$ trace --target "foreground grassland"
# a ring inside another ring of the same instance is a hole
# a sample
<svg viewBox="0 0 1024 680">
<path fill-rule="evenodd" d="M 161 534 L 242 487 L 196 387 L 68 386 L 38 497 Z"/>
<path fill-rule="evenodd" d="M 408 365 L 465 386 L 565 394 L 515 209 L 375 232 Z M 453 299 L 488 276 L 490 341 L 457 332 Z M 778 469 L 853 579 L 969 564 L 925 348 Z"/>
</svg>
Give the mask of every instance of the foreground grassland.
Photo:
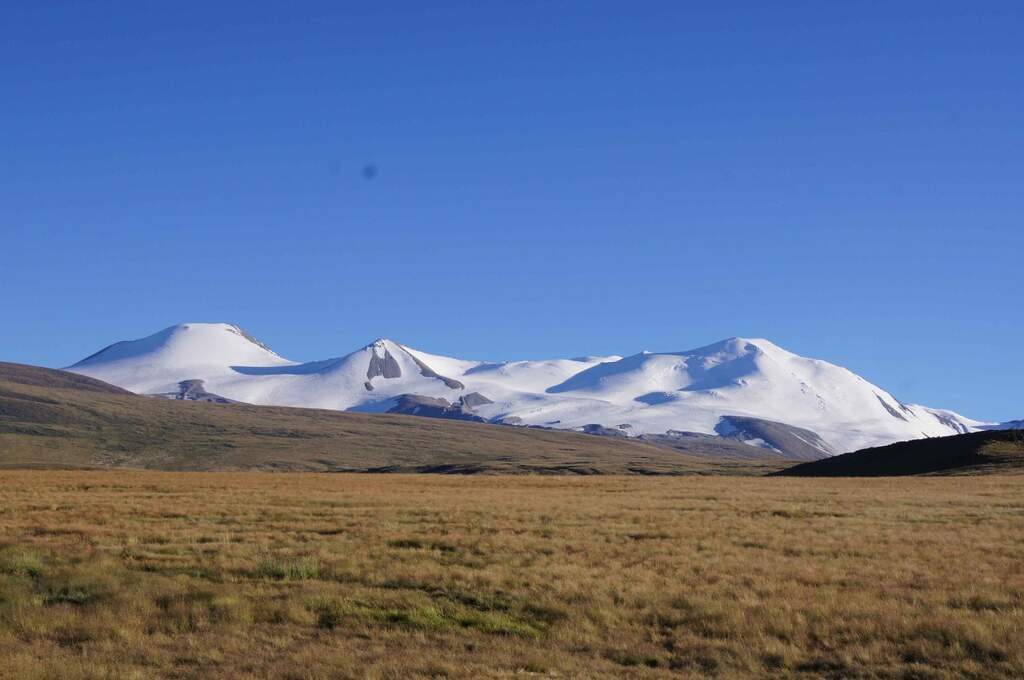
<svg viewBox="0 0 1024 680">
<path fill-rule="evenodd" d="M 1024 476 L 853 480 L 598 477 L 484 477 L 48 471 L 0 473 L 0 677 L 20 678 L 648 677 L 998 677 L 1024 677 Z"/>
</svg>

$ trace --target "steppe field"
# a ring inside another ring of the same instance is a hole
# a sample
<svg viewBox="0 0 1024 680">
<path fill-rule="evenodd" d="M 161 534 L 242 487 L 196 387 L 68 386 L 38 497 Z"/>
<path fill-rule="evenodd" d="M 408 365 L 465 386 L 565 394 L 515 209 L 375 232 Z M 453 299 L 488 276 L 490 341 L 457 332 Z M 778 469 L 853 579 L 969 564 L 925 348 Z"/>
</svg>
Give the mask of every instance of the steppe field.
<svg viewBox="0 0 1024 680">
<path fill-rule="evenodd" d="M 0 471 L 0 678 L 41 678 L 450 678 L 529 677 L 585 678 L 733 677 L 1024 678 L 1024 475 L 870 480 L 702 477 L 586 477 Z"/>
</svg>

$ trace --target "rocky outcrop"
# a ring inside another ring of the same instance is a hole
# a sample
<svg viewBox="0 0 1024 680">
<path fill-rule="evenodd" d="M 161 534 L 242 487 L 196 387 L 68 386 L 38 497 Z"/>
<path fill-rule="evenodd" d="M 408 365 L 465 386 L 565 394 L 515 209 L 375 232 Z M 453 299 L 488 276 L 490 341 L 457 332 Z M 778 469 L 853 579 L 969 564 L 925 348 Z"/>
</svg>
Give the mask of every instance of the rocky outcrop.
<svg viewBox="0 0 1024 680">
<path fill-rule="evenodd" d="M 413 394 L 405 394 L 395 398 L 395 405 L 386 412 L 391 413 L 457 420 L 462 420 L 478 422 L 487 422 L 482 418 L 476 415 L 460 401 L 453 404 L 445 399 Z"/>
</svg>

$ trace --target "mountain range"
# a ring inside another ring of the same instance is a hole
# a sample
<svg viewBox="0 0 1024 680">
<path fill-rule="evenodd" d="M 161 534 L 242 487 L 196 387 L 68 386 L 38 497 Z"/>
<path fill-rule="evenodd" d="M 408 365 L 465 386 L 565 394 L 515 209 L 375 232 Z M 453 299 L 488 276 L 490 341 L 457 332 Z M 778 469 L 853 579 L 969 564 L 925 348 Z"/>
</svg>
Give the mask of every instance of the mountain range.
<svg viewBox="0 0 1024 680">
<path fill-rule="evenodd" d="M 885 390 L 838 365 L 798 356 L 764 339 L 732 338 L 689 351 L 504 362 L 459 359 L 420 351 L 384 337 L 341 357 L 301 363 L 283 357 L 233 323 L 184 323 L 140 339 L 116 342 L 66 369 L 139 393 L 170 398 L 354 411 L 398 413 L 513 425 L 573 430 L 613 436 L 637 437 L 666 444 L 702 436 L 733 440 L 791 457 L 811 459 L 904 440 L 964 433 L 999 427 L 945 410 L 904 403 Z"/>
</svg>

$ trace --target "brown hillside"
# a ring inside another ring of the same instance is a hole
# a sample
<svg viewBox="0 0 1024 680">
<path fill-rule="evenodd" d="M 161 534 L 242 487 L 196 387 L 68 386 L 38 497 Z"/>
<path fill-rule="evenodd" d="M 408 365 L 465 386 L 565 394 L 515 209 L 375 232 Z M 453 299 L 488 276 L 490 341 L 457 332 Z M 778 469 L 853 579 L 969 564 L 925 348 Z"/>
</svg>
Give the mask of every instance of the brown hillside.
<svg viewBox="0 0 1024 680">
<path fill-rule="evenodd" d="M 778 469 L 780 464 L 702 457 L 698 444 L 693 454 L 628 440 L 562 432 L 393 415 L 368 414 L 236 404 L 226 405 L 169 400 L 135 395 L 101 382 L 62 371 L 0 362 L 0 467 L 125 468 L 180 470 L 385 471 L 486 473 L 491 472 L 569 474 L 616 473 L 669 474 L 754 473 Z"/>
</svg>

